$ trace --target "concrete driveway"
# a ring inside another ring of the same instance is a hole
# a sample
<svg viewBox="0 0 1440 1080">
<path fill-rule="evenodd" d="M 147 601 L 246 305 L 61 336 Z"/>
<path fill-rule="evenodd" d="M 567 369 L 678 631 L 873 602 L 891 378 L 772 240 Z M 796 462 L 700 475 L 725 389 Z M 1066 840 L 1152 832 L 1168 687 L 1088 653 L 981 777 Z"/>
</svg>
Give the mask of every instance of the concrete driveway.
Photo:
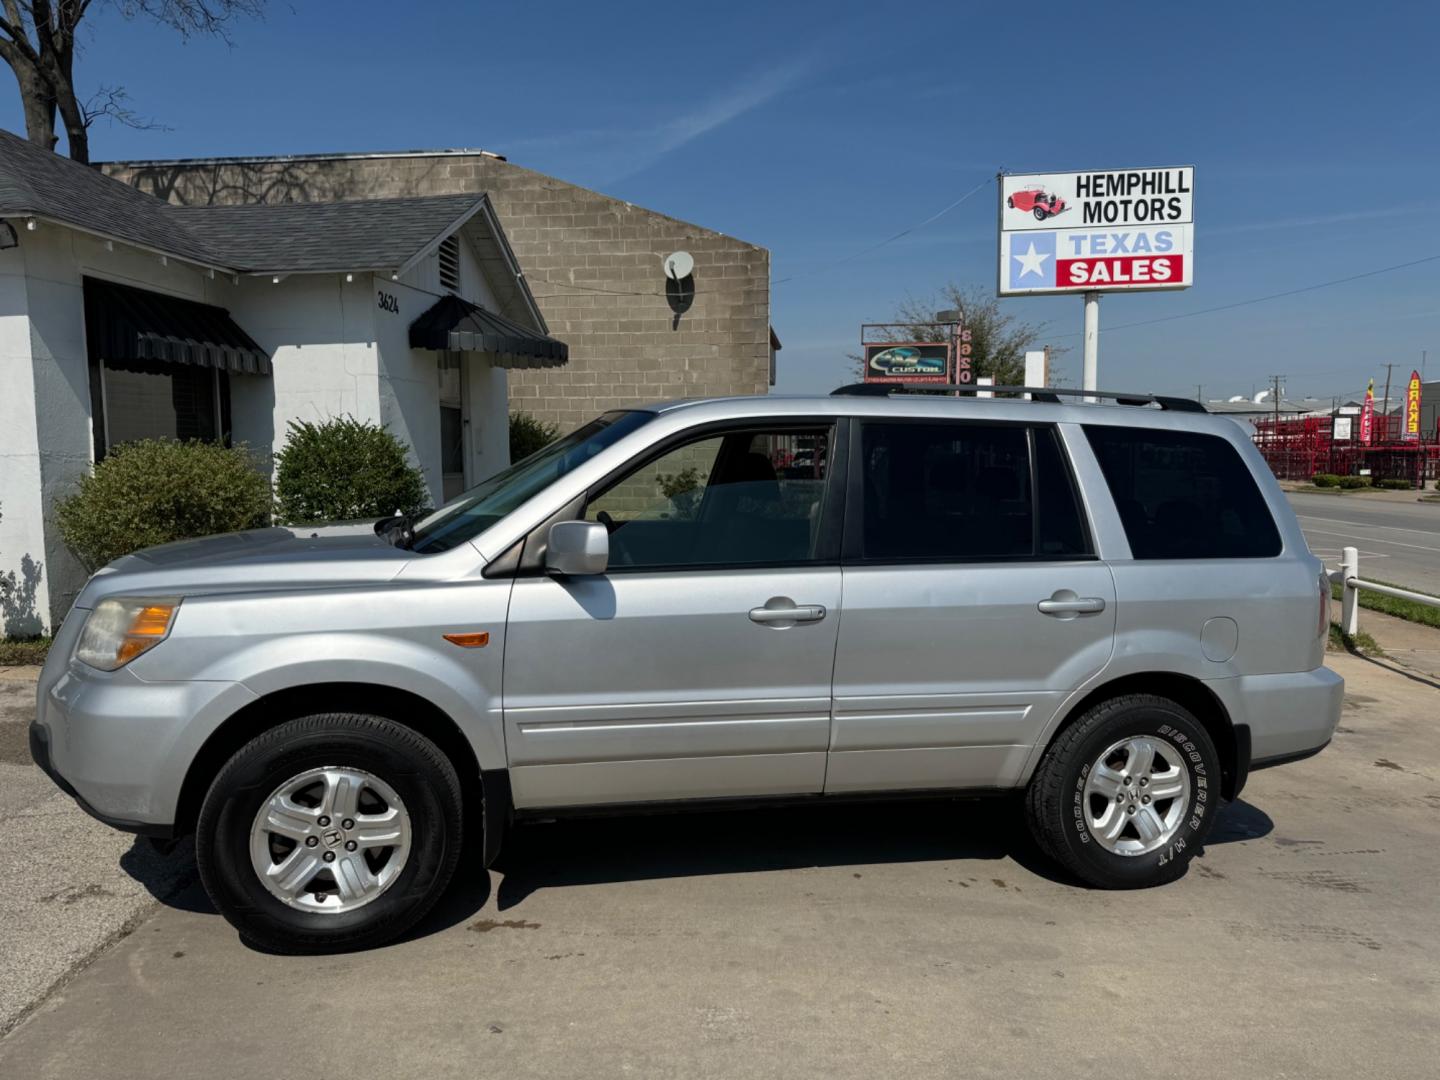
<svg viewBox="0 0 1440 1080">
<path fill-rule="evenodd" d="M 330 1076 L 519 1077 L 1106 1077 L 1433 1077 L 1440 1010 L 1440 683 L 1344 654 L 1330 661 L 1350 681 L 1344 724 L 1331 749 L 1303 764 L 1257 773 L 1185 880 L 1147 893 L 1102 893 L 1059 880 L 1033 853 L 1007 803 L 933 802 L 533 825 L 516 836 L 499 873 L 473 872 L 410 940 L 362 955 L 284 958 L 249 951 L 191 887 L 56 991 L 0 1044 L 0 1075 L 17 1078 Z"/>
</svg>

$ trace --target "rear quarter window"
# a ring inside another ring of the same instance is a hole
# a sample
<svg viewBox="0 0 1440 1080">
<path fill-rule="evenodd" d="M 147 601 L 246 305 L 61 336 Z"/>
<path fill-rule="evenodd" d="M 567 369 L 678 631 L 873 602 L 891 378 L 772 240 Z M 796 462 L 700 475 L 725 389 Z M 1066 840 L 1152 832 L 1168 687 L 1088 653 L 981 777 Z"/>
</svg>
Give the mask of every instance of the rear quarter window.
<svg viewBox="0 0 1440 1080">
<path fill-rule="evenodd" d="M 1229 442 L 1217 436 L 1198 433 L 1115 426 L 1083 425 L 1111 492 L 1135 559 L 1271 558 L 1282 551 L 1278 528 L 1244 460 Z"/>
</svg>

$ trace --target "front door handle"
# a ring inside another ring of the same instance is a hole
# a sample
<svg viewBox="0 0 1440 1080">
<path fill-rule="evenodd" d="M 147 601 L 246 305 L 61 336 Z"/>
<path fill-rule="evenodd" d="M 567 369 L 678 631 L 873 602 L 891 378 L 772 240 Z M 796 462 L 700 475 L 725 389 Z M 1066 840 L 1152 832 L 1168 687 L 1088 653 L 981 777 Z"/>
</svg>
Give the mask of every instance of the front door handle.
<svg viewBox="0 0 1440 1080">
<path fill-rule="evenodd" d="M 797 605 L 785 598 L 777 598 L 770 601 L 764 606 L 751 609 L 748 614 L 751 621 L 758 624 L 771 625 L 789 625 L 805 622 L 817 622 L 825 618 L 827 611 L 823 605 Z"/>
<path fill-rule="evenodd" d="M 1037 610 L 1043 614 L 1061 617 L 1103 612 L 1105 608 L 1105 600 L 1100 597 L 1080 597 L 1068 590 L 1061 590 L 1048 599 L 1037 602 Z"/>
</svg>

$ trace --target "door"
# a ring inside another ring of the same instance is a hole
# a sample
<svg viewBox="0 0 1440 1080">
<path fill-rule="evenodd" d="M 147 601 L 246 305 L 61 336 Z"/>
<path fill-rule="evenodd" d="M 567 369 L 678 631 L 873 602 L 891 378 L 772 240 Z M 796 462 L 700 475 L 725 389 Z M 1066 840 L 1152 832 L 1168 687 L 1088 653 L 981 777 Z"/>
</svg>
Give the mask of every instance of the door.
<svg viewBox="0 0 1440 1080">
<path fill-rule="evenodd" d="M 464 492 L 468 486 L 466 440 L 468 420 L 465 398 L 466 387 L 461 352 L 443 352 L 438 355 L 439 398 L 439 426 L 441 441 L 442 502 L 447 502 Z"/>
<path fill-rule="evenodd" d="M 1102 669 L 1112 654 L 1116 597 L 1110 570 L 1096 559 L 1067 461 L 1052 426 L 976 422 L 863 420 L 852 459 L 844 543 L 844 616 L 837 648 L 833 729 L 826 792 L 1009 787 L 1016 783 L 1031 745 L 1067 693 Z"/>
<path fill-rule="evenodd" d="M 663 447 L 591 495 L 583 515 L 610 530 L 610 569 L 603 575 L 558 580 L 545 576 L 518 577 L 512 594 L 505 661 L 504 714 L 513 794 L 517 807 L 534 807 L 821 792 L 823 786 L 830 721 L 830 696 L 840 597 L 839 543 L 844 477 L 830 462 L 841 459 L 831 425 L 829 423 L 706 430 Z"/>
</svg>

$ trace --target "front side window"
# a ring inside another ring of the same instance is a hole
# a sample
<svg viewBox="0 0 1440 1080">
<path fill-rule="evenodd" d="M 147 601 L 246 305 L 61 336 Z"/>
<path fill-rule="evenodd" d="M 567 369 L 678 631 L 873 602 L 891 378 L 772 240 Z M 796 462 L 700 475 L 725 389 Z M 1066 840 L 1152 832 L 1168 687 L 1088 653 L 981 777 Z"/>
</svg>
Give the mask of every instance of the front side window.
<svg viewBox="0 0 1440 1080">
<path fill-rule="evenodd" d="M 550 485 L 655 417 L 652 412 L 630 411 L 608 413 L 565 436 L 487 480 L 418 521 L 414 526 L 410 548 L 422 554 L 448 550 L 477 536 Z"/>
<path fill-rule="evenodd" d="M 1136 559 L 1268 558 L 1280 554 L 1282 544 L 1274 520 L 1247 466 L 1231 443 L 1218 436 L 1188 432 L 1115 426 L 1085 425 L 1084 431 L 1098 459 Z"/>
<path fill-rule="evenodd" d="M 710 568 L 801 564 L 825 558 L 820 537 L 832 438 L 829 429 L 750 430 L 711 435 L 680 445 L 643 464 L 590 500 L 584 519 L 604 524 L 610 535 L 610 568 L 620 569 Z"/>
</svg>

